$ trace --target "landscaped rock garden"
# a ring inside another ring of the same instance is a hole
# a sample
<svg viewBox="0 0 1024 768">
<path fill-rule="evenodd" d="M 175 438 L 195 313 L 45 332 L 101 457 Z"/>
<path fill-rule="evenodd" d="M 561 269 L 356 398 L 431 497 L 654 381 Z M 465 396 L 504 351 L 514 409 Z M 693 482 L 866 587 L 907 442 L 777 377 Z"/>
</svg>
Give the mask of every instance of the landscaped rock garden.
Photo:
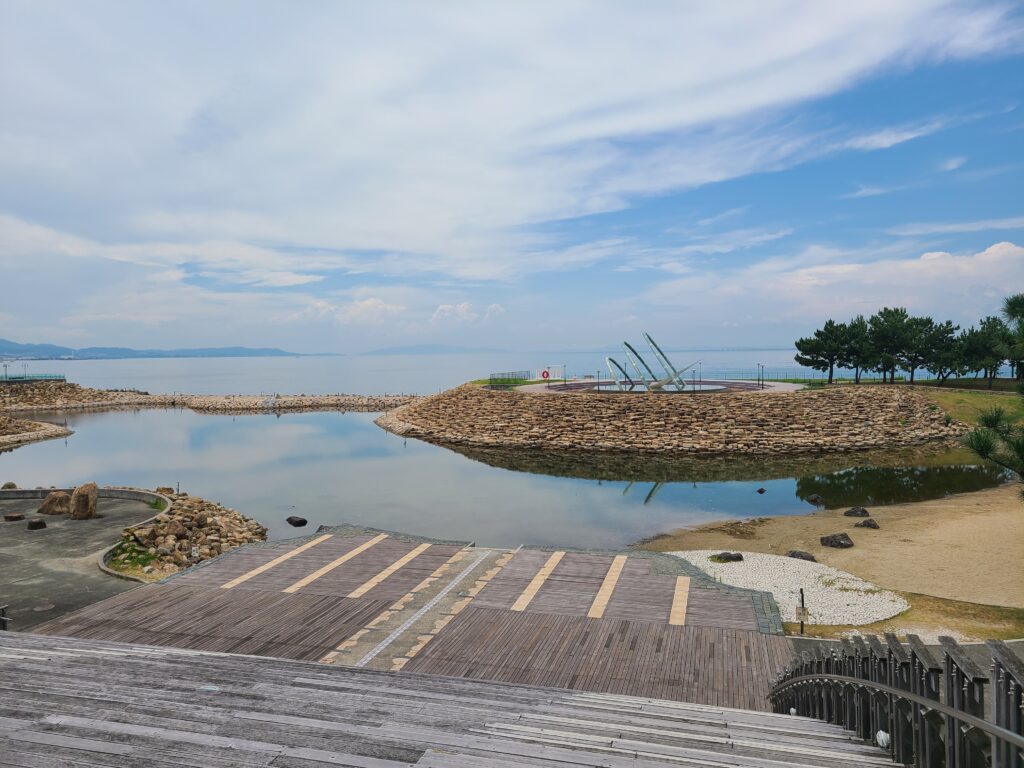
<svg viewBox="0 0 1024 768">
<path fill-rule="evenodd" d="M 743 552 L 741 561 L 723 562 L 717 559 L 719 552 L 712 550 L 690 550 L 670 553 L 686 560 L 724 583 L 739 587 L 771 592 L 779 606 L 784 621 L 797 621 L 796 609 L 800 604 L 799 589 L 803 589 L 812 624 L 827 625 L 864 625 L 888 618 L 908 610 L 909 604 L 896 593 L 882 589 L 849 573 L 822 564 L 788 556 Z"/>
<path fill-rule="evenodd" d="M 157 515 L 150 521 L 125 529 L 122 540 L 109 559 L 109 567 L 127 574 L 148 580 L 157 580 L 245 544 L 266 540 L 267 529 L 259 523 L 217 503 L 183 493 L 174 493 L 168 488 L 161 488 L 159 492 L 171 499 L 172 504 L 170 509 Z"/>
</svg>

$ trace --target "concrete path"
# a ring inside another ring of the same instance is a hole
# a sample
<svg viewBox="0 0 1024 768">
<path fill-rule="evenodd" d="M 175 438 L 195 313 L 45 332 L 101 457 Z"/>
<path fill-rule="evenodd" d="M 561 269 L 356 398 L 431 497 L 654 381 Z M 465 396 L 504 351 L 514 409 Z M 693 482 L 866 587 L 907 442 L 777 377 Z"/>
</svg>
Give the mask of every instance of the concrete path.
<svg viewBox="0 0 1024 768">
<path fill-rule="evenodd" d="M 707 385 L 721 386 L 726 389 L 740 391 L 789 392 L 797 391 L 805 388 L 804 384 L 768 381 L 764 382 L 763 388 L 758 386 L 758 381 L 742 380 L 720 380 L 704 379 L 700 383 Z M 530 393 L 551 394 L 562 394 L 573 391 L 587 390 L 599 383 L 595 380 L 571 380 L 567 383 L 560 380 L 552 380 L 548 382 L 534 383 L 516 387 L 517 391 Z M 601 380 L 601 384 L 608 385 L 610 380 Z M 605 391 L 614 392 L 614 389 Z"/>
<path fill-rule="evenodd" d="M 76 521 L 64 516 L 37 515 L 36 511 L 41 503 L 38 499 L 0 500 L 0 605 L 8 605 L 8 616 L 12 618 L 10 630 L 20 631 L 135 587 L 138 583 L 104 574 L 97 566 L 97 557 L 102 550 L 117 542 L 124 528 L 153 516 L 156 512 L 144 502 L 99 498 L 97 519 Z M 46 520 L 47 529 L 29 532 L 27 521 L 35 518 Z M 25 514 L 26 521 L 2 522 L 3 514 L 18 512 Z"/>
</svg>

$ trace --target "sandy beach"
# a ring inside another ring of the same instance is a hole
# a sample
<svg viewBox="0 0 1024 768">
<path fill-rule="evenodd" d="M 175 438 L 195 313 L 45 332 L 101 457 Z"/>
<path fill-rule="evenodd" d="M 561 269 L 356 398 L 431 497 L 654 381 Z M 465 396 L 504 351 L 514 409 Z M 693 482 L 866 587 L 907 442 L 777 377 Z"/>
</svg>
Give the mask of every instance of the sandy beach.
<svg viewBox="0 0 1024 768">
<path fill-rule="evenodd" d="M 809 514 L 712 523 L 689 529 L 681 529 L 640 544 L 645 548 L 660 551 L 719 549 L 783 554 L 793 549 L 811 552 L 818 561 L 849 572 L 885 588 L 968 602 L 1024 609 L 1024 502 L 1020 497 L 1021 485 L 1013 483 L 993 489 L 930 501 L 869 508 L 870 514 L 880 525 L 879 531 L 853 527 L 859 519 L 842 516 L 843 510 L 828 510 Z M 818 540 L 821 536 L 839 532 L 848 532 L 856 546 L 845 550 L 823 547 Z"/>
</svg>

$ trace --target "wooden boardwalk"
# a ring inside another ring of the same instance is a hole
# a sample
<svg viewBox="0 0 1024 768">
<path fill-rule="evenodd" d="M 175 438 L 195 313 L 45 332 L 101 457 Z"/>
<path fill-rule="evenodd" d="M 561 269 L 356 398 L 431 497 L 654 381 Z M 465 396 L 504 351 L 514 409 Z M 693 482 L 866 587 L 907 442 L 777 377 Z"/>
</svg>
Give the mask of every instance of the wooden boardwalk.
<svg viewBox="0 0 1024 768">
<path fill-rule="evenodd" d="M 36 633 L 317 661 L 371 621 L 462 548 L 455 545 L 430 545 L 384 536 L 339 536 L 323 535 L 304 543 L 284 542 L 275 546 L 247 547 L 166 582 L 142 587 L 90 606 L 35 628 Z"/>
<path fill-rule="evenodd" d="M 412 659 L 405 669 L 412 672 L 628 695 L 768 711 L 767 695 L 774 677 L 792 658 L 791 642 L 782 636 L 713 627 L 681 626 L 648 622 L 535 613 L 518 613 L 471 607 L 462 612 L 438 638 Z"/>
<path fill-rule="evenodd" d="M 0 765 L 13 768 L 54 768 L 72 766 L 96 768 L 311 768 L 342 765 L 351 768 L 506 768 L 563 768 L 601 765 L 611 768 L 649 768 L 684 765 L 729 768 L 778 768 L 782 766 L 833 768 L 892 766 L 882 750 L 854 740 L 839 728 L 810 719 L 636 698 L 338 667 L 287 660 L 237 656 L 0 632 Z"/>
<path fill-rule="evenodd" d="M 144 586 L 39 626 L 39 634 L 327 662 L 358 663 L 379 657 L 382 668 L 524 684 L 545 685 L 612 694 L 629 694 L 765 711 L 769 681 L 791 660 L 790 642 L 783 636 L 760 633 L 752 594 L 723 590 L 701 577 L 653 571 L 651 557 L 523 549 L 515 553 L 464 552 L 460 546 L 416 541 L 376 532 L 356 535 L 326 533 L 302 540 L 247 547 L 162 583 Z M 491 558 L 473 578 L 446 593 L 445 586 L 484 556 Z"/>
</svg>

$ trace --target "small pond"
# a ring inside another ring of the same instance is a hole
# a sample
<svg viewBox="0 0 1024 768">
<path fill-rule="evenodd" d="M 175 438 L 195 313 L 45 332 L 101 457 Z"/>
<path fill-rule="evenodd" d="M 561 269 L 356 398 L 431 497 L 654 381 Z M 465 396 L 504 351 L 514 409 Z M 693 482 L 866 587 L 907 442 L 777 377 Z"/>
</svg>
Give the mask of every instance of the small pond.
<svg viewBox="0 0 1024 768">
<path fill-rule="evenodd" d="M 171 410 L 140 410 L 96 413 L 74 412 L 36 416 L 66 423 L 76 433 L 68 439 L 33 444 L 0 455 L 0 482 L 11 479 L 24 487 L 77 484 L 83 481 L 149 487 L 168 485 L 224 503 L 264 522 L 275 539 L 298 533 L 283 522 L 288 515 L 306 516 L 311 526 L 348 522 L 427 536 L 503 546 L 526 544 L 619 548 L 656 533 L 721 518 L 805 513 L 815 508 L 806 500 L 820 494 L 829 506 L 873 505 L 933 498 L 995 486 L 1004 479 L 996 467 L 981 465 L 964 452 L 918 450 L 821 458 L 749 460 L 735 459 L 668 459 L 664 457 L 531 451 L 456 451 L 387 434 L 373 423 L 374 414 L 309 413 L 231 416 Z"/>
</svg>

